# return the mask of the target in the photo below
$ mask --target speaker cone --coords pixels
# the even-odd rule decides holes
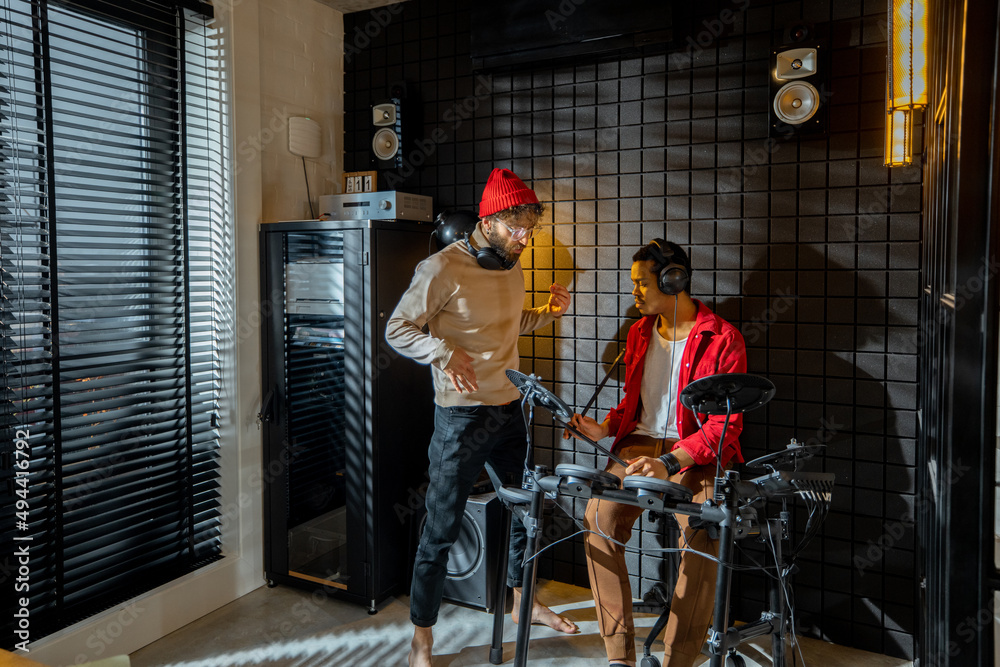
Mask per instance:
[[[446,577],[451,580],[460,580],[467,579],[479,569],[485,556],[485,538],[477,523],[467,510],[463,515],[459,536],[450,549],[446,570]],[[421,520],[418,527],[418,540],[423,531],[426,521],[426,514]]]
[[[396,155],[399,149],[399,143],[398,138],[394,130],[389,128],[382,128],[375,133],[372,142],[372,146],[373,152],[377,159],[387,161],[393,159]]]
[[[806,122],[815,114],[819,107],[819,95],[817,90],[812,84],[802,81],[793,81],[781,87],[774,97],[773,106],[775,113],[779,120],[790,125],[796,125]]]

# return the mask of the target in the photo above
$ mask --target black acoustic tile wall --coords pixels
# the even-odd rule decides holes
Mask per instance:
[[[380,187],[433,196],[436,208],[474,208],[492,167],[510,167],[534,188],[546,205],[546,226],[523,261],[532,301],[542,303],[553,280],[569,286],[575,298],[570,315],[519,343],[525,369],[532,369],[578,410],[585,404],[622,346],[637,313],[629,296],[631,255],[640,245],[660,235],[690,247],[694,267],[692,293],[742,329],[747,343],[750,371],[769,377],[779,390],[769,406],[748,414],[742,441],[747,459],[784,447],[791,439],[828,445],[820,466],[838,475],[832,510],[817,538],[801,553],[795,587],[800,630],[842,644],[905,657],[912,656],[916,598],[913,523],[919,508],[914,495],[918,266],[921,194],[919,168],[890,171],[882,166],[885,35],[883,2],[719,2],[702,6],[675,26],[675,45],[665,52],[559,66],[541,64],[508,72],[474,72],[470,60],[470,13],[458,0],[410,0],[386,15],[363,12],[344,17],[348,49],[345,80],[345,170],[369,169],[370,105],[388,99],[391,86],[402,81],[423,122],[408,138],[402,171],[380,176]],[[769,55],[797,21],[808,24],[828,48],[829,133],[777,141],[768,138]],[[538,463],[604,464],[586,445],[562,440],[546,414],[536,414],[534,438]],[[588,586],[580,537],[551,548],[541,566],[541,575]],[[764,600],[766,578],[740,573],[732,605],[736,618],[756,619]],[[671,565],[649,551],[629,558],[637,595],[662,578],[671,581]],[[667,519],[643,517],[631,543],[649,549],[670,545]],[[620,399],[619,378],[614,378],[596,400],[600,418]],[[573,532],[572,524],[556,515],[546,536],[549,541]],[[800,510],[794,519],[800,535],[808,519]]]

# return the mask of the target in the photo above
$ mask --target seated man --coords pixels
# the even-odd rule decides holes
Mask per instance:
[[[593,441],[614,434],[613,452],[630,463],[627,470],[612,461],[606,469],[622,479],[626,474],[654,475],[684,485],[694,492],[693,502],[702,503],[713,495],[717,448],[725,417],[709,416],[699,429],[695,415],[680,404],[679,392],[693,380],[718,373],[746,371],[745,344],[738,330],[688,294],[691,266],[685,251],[675,244],[657,239],[634,254],[631,270],[633,293],[642,318],[630,328],[626,342],[624,398],[602,423],[577,414],[570,423]],[[600,532],[623,544],[629,540],[634,522],[642,513],[641,508],[593,499],[587,505],[585,523],[590,532],[586,538],[586,555],[600,629],[610,665],[636,665],[631,589],[623,547],[601,536]],[[686,551],[682,556],[665,637],[664,667],[692,667],[704,643],[714,607],[716,562]],[[690,529],[686,515],[675,515],[681,530],[679,546],[718,556],[718,540],[711,540],[705,531]],[[730,420],[721,454],[722,465],[743,461],[738,441],[743,417],[735,414]]]

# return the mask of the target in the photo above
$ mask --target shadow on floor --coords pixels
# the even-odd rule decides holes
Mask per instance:
[[[389,598],[372,617],[361,607],[326,596],[288,587],[261,588],[132,654],[131,667],[386,667],[405,666],[412,629],[408,619],[408,597]],[[528,657],[531,667],[606,666],[590,590],[556,582],[540,582],[539,598],[580,625],[581,634],[566,636],[542,626],[532,626]],[[492,615],[445,603],[435,630],[435,667],[489,667]],[[817,640],[802,639],[800,648],[806,667],[909,667],[911,662],[831,645]],[[770,667],[769,649],[765,643],[742,651],[748,667]],[[507,616],[504,626],[504,665],[513,663],[517,628]],[[637,616],[637,652],[641,654],[641,643],[656,618],[650,615]],[[661,657],[662,642],[656,642],[653,654]]]

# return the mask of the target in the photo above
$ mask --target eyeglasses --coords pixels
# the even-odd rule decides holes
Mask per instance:
[[[537,225],[529,228],[521,227],[513,228],[509,226],[497,219],[495,219],[496,222],[508,230],[513,240],[517,241],[526,238],[530,239],[538,228]]]

